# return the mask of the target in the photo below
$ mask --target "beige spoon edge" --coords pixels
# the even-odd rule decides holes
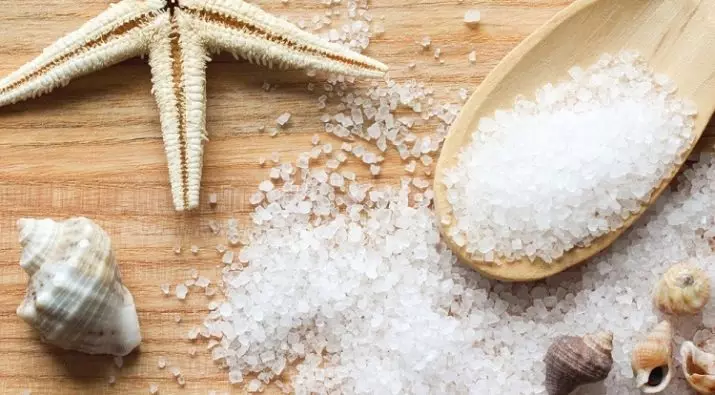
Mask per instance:
[[[648,207],[664,192],[694,149],[704,130],[703,126],[694,131],[695,136],[691,145],[681,156],[682,163],[674,168],[668,176],[662,180],[658,187],[652,191],[650,199],[641,205],[641,209],[626,219],[621,227],[594,240],[587,246],[574,248],[564,253],[564,255],[550,263],[538,258],[533,262],[526,258],[513,261],[498,260],[494,262],[478,261],[474,260],[464,247],[459,247],[447,234],[454,220],[447,197],[447,191],[441,179],[446,169],[442,155],[438,160],[434,179],[435,207],[439,228],[444,240],[461,261],[489,278],[503,281],[518,282],[536,281],[557,274],[590,258],[608,247],[647,211]],[[519,60],[556,29],[559,25],[600,0],[579,0],[558,13],[543,26],[528,37],[508,54],[503,59],[478,87],[463,108],[479,108],[488,95],[504,79]],[[456,129],[465,129],[470,115],[463,110],[450,129],[450,134]],[[449,224],[443,224],[441,220],[447,216],[450,220]]]

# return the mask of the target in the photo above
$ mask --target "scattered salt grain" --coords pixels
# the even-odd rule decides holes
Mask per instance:
[[[481,20],[481,12],[478,10],[474,9],[470,9],[465,13],[464,18],[464,23],[468,25],[469,26],[476,26]]]
[[[246,388],[247,393],[248,392],[257,392],[262,388],[263,384],[260,380],[254,379],[249,382],[249,383]]]
[[[116,376],[112,375],[111,374],[108,378],[108,384],[110,385],[114,385],[116,382]],[[25,393],[29,395],[29,391]]]
[[[242,383],[243,381],[243,376],[241,372],[237,370],[231,370],[229,373],[228,377],[229,381],[231,384],[235,384]]]
[[[175,293],[177,298],[181,300],[185,299],[188,293],[188,288],[183,284],[179,284],[176,286]]]
[[[158,385],[154,384],[150,384],[149,389],[149,393],[153,395],[158,393],[159,392],[159,388]]]
[[[370,165],[370,173],[374,176],[375,176],[379,175],[381,171],[381,167],[376,165]]]
[[[193,255],[197,255],[199,251],[199,247],[195,245],[192,245],[190,249],[190,250]]]
[[[170,293],[170,284],[166,283],[162,283],[160,286],[160,288],[162,292],[165,296],[168,296]]]
[[[123,367],[123,358],[120,356],[115,356],[114,358],[113,356],[113,361],[116,367],[120,369]]]
[[[427,50],[431,45],[431,38],[429,37],[423,37],[423,38],[420,43],[421,47],[422,45],[423,50]]]
[[[276,119],[276,122],[278,125],[282,127],[286,125],[289,121],[291,117],[291,113],[286,112],[282,114]]]
[[[208,202],[211,207],[215,207],[217,204],[218,198],[217,193],[210,193],[209,196]]]
[[[233,263],[234,257],[234,252],[229,250],[224,253],[222,257],[222,263],[226,265],[231,265],[229,264]]]
[[[158,362],[157,360],[157,365],[159,369],[164,369],[166,366],[167,365],[166,360],[164,357],[159,357]]]
[[[476,64],[477,60],[477,55],[476,50],[472,50],[468,55],[468,62],[471,64]]]
[[[210,279],[208,279],[208,278],[200,275],[196,281],[195,285],[201,288],[207,288],[210,283]]]
[[[274,189],[274,184],[269,180],[263,180],[259,185],[259,190],[263,192],[268,192]]]

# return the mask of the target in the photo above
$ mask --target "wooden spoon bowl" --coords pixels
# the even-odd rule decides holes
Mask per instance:
[[[450,219],[446,223],[455,224],[443,179],[445,171],[457,165],[459,151],[469,143],[480,118],[493,115],[494,111],[501,108],[511,108],[518,94],[530,94],[547,82],[555,83],[567,79],[569,69],[576,65],[586,68],[596,62],[603,53],[616,54],[623,50],[636,50],[655,72],[666,74],[678,85],[678,97],[690,99],[697,104],[698,110],[694,131],[696,137],[682,158],[689,156],[715,109],[715,0],[577,0],[529,37],[503,59],[478,88],[463,108],[444,144],[437,166],[434,183],[436,211],[444,238],[460,259],[488,277],[509,281],[529,281],[541,279],[560,272],[589,258],[609,246],[646,211],[647,207],[663,192],[680,169],[674,167],[667,178],[654,188],[649,201],[625,221],[624,225],[598,238],[587,246],[573,248],[551,264],[538,259],[534,263],[528,260],[485,262],[473,259],[464,247],[458,247],[448,235],[449,225],[444,225],[442,219]]]

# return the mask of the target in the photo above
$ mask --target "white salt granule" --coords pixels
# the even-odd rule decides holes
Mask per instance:
[[[170,373],[175,377],[177,377],[181,375],[181,370],[177,367],[175,366],[170,368]]]
[[[260,380],[254,379],[249,382],[249,383],[246,388],[246,391],[251,392],[257,392],[261,389],[263,385]]]
[[[108,384],[110,385],[114,385],[116,382],[116,377],[114,375],[110,375],[108,378]],[[31,393],[28,391],[26,393],[28,395]]]
[[[123,367],[123,358],[119,356],[114,356],[113,359],[113,361],[116,367],[120,369]]]
[[[259,190],[263,192],[268,192],[274,189],[274,184],[269,180],[265,180],[259,184]]]
[[[222,263],[226,265],[231,265],[229,264],[233,263],[234,257],[234,252],[229,250],[224,253],[222,257]]]
[[[175,289],[175,293],[177,298],[181,300],[185,299],[188,293],[188,288],[183,284],[178,284]]]
[[[475,49],[468,54],[468,60],[470,64],[476,64],[477,60],[477,54]]]
[[[210,193],[209,195],[209,199],[208,199],[210,207],[215,207],[217,204],[218,198],[217,193]]]
[[[594,239],[623,225],[624,220],[650,198],[651,190],[683,161],[682,155],[693,140],[693,115],[683,110],[687,105],[656,82],[644,63],[634,54],[624,52],[615,57],[604,55],[599,62],[586,70],[572,69],[572,79],[555,85],[548,84],[537,90],[535,102],[519,98],[511,110],[497,110],[493,117],[481,119],[470,143],[459,153],[457,166],[445,172],[444,180],[456,222],[449,230],[451,236],[462,243],[469,254],[480,260],[534,258],[550,262],[576,246],[588,245]]]
[[[466,11],[464,17],[464,23],[468,25],[469,26],[474,26],[478,25],[481,20],[481,13],[479,10],[473,9],[469,9],[471,10]]]
[[[159,357],[158,362],[157,360],[157,365],[159,369],[164,369],[166,366],[167,365],[166,360],[164,357]]]
[[[158,393],[159,392],[159,388],[158,385],[154,384],[150,384],[149,389],[149,393],[153,395]]]
[[[170,293],[170,284],[166,283],[162,283],[160,286],[160,288],[162,292],[165,296],[168,296]]]

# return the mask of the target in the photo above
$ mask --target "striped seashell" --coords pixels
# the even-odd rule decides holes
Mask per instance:
[[[637,387],[644,393],[658,393],[664,390],[669,384],[672,379],[673,374],[672,365],[672,341],[673,333],[671,325],[666,321],[662,321],[651,331],[647,335],[644,340],[636,344],[632,353],[631,363],[634,374]]]
[[[30,277],[25,298],[17,310],[18,316],[38,331],[43,341],[65,349],[75,350],[90,354],[108,354],[123,356],[131,352],[141,341],[138,319],[132,295],[122,283],[109,238],[101,228],[89,219],[80,217],[58,222],[48,219],[22,219],[18,221],[22,251],[20,264]]]
[[[588,334],[582,337],[568,336],[562,336],[557,338],[548,349],[544,360],[546,368],[545,386],[549,395],[567,395],[580,385],[604,380],[608,375],[612,367],[613,361],[611,353],[612,349],[613,334],[609,332],[601,332],[593,334]]]

